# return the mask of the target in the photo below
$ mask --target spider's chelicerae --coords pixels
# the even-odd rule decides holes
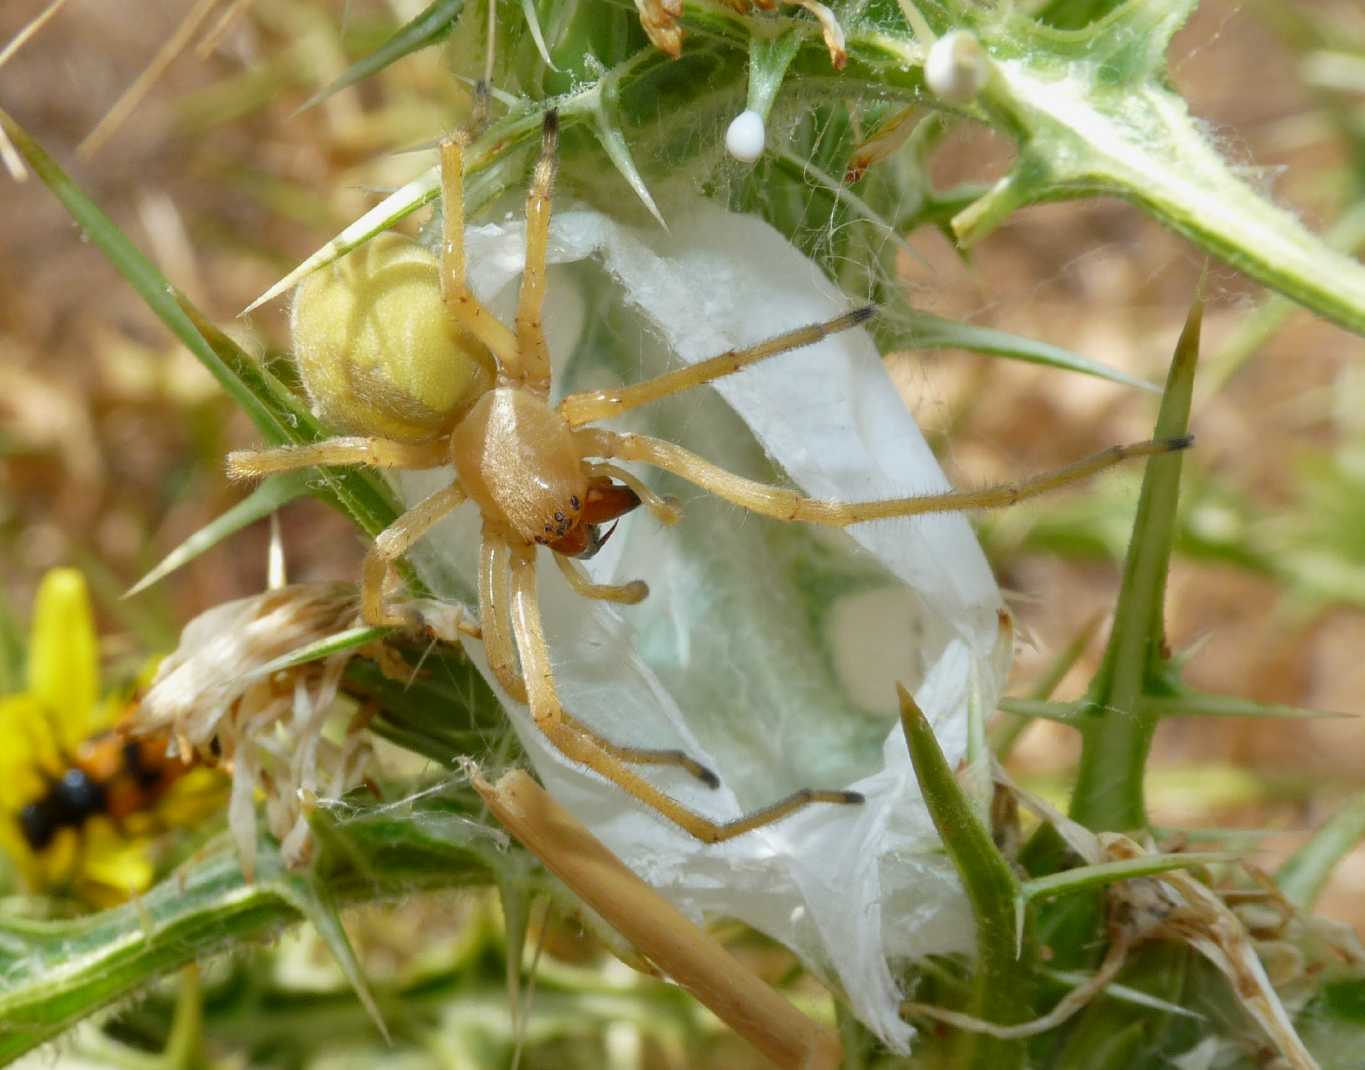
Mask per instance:
[[[858,793],[806,789],[734,821],[719,824],[685,807],[638,775],[631,766],[671,764],[716,787],[714,773],[680,751],[642,749],[606,739],[565,710],[558,696],[537,598],[536,547],[549,549],[571,586],[584,597],[633,604],[647,596],[646,584],[594,585],[574,559],[591,557],[603,543],[602,526],[643,504],[664,524],[678,521],[677,503],[660,498],[612,460],[644,463],[667,471],[751,512],[776,519],[840,527],[888,518],[1004,506],[1098,472],[1126,459],[1184,448],[1187,437],[1119,446],[1026,481],[970,491],[857,503],[810,499],[791,489],[743,479],[668,441],[587,426],[644,404],[696,387],[866,321],[875,310],[866,307],[630,386],[572,394],[551,406],[551,362],[542,325],[551,190],[556,168],[557,120],[553,110],[545,116],[542,150],[533,173],[527,205],[526,257],[514,329],[501,324],[475,297],[466,284],[463,205],[463,136],[442,143],[443,243],[439,264],[416,245],[393,238],[371,243],[368,284],[382,294],[417,286],[419,298],[384,309],[382,295],[361,312],[346,298],[300,294],[295,309],[295,341],[303,377],[323,416],[354,434],[309,445],[230,454],[227,467],[234,476],[253,477],[317,465],[362,465],[413,470],[453,464],[457,479],[410,509],[378,536],[364,563],[362,613],[369,624],[403,626],[410,622],[384,604],[384,586],[390,566],[450,511],[471,499],[483,518],[478,588],[481,635],[490,667],[508,693],[528,705],[535,725],[564,756],[598,773],[702,841],[719,842],[775,821],[810,803],[861,803]],[[382,353],[313,340],[305,319],[314,313],[323,319],[372,318],[371,346],[399,348]]]

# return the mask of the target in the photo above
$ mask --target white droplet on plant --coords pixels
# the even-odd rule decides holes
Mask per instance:
[[[735,159],[744,163],[753,163],[760,157],[764,149],[766,133],[763,117],[753,110],[747,110],[740,113],[732,122],[727,130],[725,141],[727,151]]]
[[[966,30],[955,30],[938,39],[930,49],[924,65],[925,81],[932,92],[947,103],[966,104],[973,100],[986,84],[990,72],[989,59],[975,36]]]

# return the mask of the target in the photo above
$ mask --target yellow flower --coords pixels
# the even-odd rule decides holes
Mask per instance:
[[[0,851],[12,861],[25,887],[32,892],[66,890],[97,906],[120,901],[145,890],[154,879],[158,831],[197,822],[222,805],[223,778],[207,769],[188,768],[165,756],[164,745],[128,743],[112,729],[135,700],[129,693],[100,696],[99,651],[88,590],[82,573],[72,569],[53,569],[43,578],[34,602],[24,692],[0,697]]]

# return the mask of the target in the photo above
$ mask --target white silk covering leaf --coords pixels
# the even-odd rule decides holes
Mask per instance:
[[[652,593],[637,607],[617,607],[576,597],[542,553],[541,600],[559,689],[568,709],[615,742],[687,751],[719,773],[723,786],[711,791],[675,769],[640,772],[699,813],[724,821],[765,805],[800,787],[851,788],[867,796],[863,806],[820,805],[721,845],[704,845],[546,745],[523,707],[500,694],[545,786],[638,873],[694,917],[736,917],[794,949],[813,970],[841,986],[856,1014],[893,1048],[904,1051],[913,1032],[899,1017],[894,961],[973,948],[973,922],[921,798],[898,722],[893,683],[904,680],[930,718],[950,763],[965,757],[968,707],[992,710],[1008,664],[1009,642],[1001,640],[1001,597],[970,526],[961,514],[930,516],[823,530],[756,517],[660,472],[641,471],[655,489],[679,497],[685,508],[681,523],[666,529],[640,508],[587,567],[597,583],[646,579]],[[700,200],[670,209],[671,232],[630,227],[594,210],[564,210],[553,220],[546,321],[556,368],[556,394],[634,381],[846,311],[850,305],[816,267],[767,224]],[[872,338],[859,328],[638,411],[611,426],[661,435],[750,478],[793,483],[813,496],[857,501],[943,491],[949,484],[885,372]],[[471,286],[510,324],[523,262],[524,225],[519,220],[467,230]],[[441,595],[471,601],[478,539],[478,514],[468,505],[426,539],[417,564]],[[406,474],[402,479],[409,504],[439,486],[449,473]],[[467,649],[495,690],[478,642]]]

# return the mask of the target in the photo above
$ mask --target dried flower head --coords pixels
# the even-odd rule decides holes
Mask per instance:
[[[318,800],[336,798],[364,781],[372,754],[367,740],[350,724],[334,739],[325,731],[343,712],[335,700],[350,651],[273,672],[267,668],[277,658],[347,627],[356,617],[355,588],[345,584],[294,584],[218,606],[196,617],[184,630],[179,647],[163,663],[133,725],[137,734],[172,731],[182,756],[193,754],[231,766],[233,781],[228,821],[248,879],[253,875],[256,849],[255,795],[264,790],[267,827],[280,842],[285,863],[295,867],[309,860],[313,846],[307,819]]]

